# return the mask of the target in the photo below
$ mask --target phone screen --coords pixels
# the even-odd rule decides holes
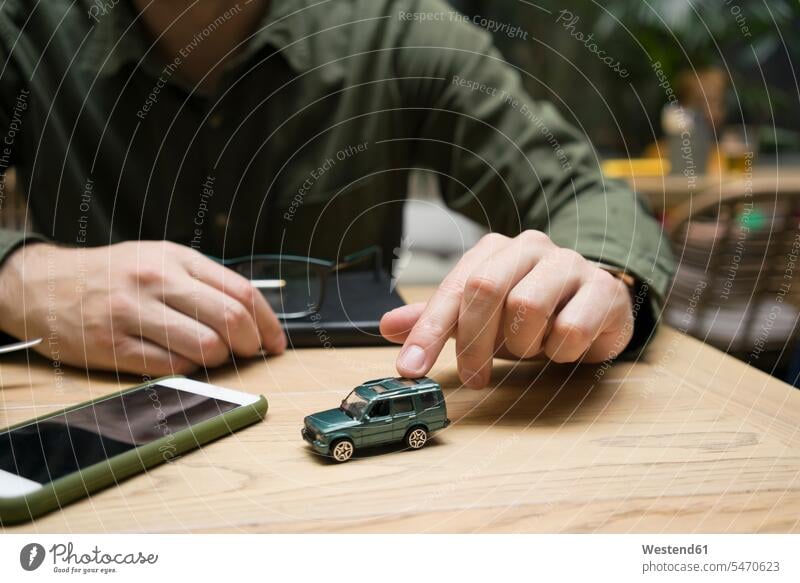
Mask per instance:
[[[0,470],[43,484],[153,441],[165,437],[236,408],[238,404],[158,384],[153,384],[134,391],[100,400],[79,409],[53,416],[0,434]]]

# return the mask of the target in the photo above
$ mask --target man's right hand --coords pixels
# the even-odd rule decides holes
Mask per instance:
[[[244,357],[254,356],[262,349],[269,353],[282,353],[286,347],[286,339],[279,322],[261,293],[250,285],[247,279],[187,247],[168,242],[126,242],[105,247],[75,249],[40,243],[26,245],[8,257],[0,270],[0,329],[20,339],[45,338],[36,348],[40,353],[70,365],[155,375],[188,373],[199,367],[213,367],[227,361],[232,354]]]

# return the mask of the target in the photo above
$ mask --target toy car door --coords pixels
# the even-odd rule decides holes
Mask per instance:
[[[361,436],[361,446],[369,446],[388,442],[393,440],[393,420],[391,414],[390,400],[386,399],[382,399],[374,402],[367,413],[367,417],[363,422]]]
[[[403,439],[407,430],[412,424],[416,422],[416,412],[412,396],[404,396],[391,399],[392,406],[393,428],[393,439],[398,441]]]

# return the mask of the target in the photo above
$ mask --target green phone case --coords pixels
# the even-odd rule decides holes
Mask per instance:
[[[136,474],[165,462],[166,458],[161,448],[168,445],[172,455],[179,455],[259,421],[265,417],[268,407],[267,399],[263,395],[256,403],[239,407],[215,417],[100,462],[46,484],[40,489],[27,495],[13,498],[0,498],[0,526],[28,521]],[[97,401],[139,390],[168,378],[182,378],[179,374],[152,380],[146,383],[57,411],[5,428],[3,432],[86,406]]]

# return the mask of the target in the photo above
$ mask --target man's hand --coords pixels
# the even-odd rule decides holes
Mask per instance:
[[[396,309],[384,316],[381,322],[381,333],[390,340],[404,345],[397,360],[397,370],[402,376],[413,377],[425,376],[432,367],[448,338],[455,335],[459,375],[463,383],[474,388],[485,387],[489,380],[493,356],[526,360],[542,354],[557,362],[587,361],[598,362],[617,356],[629,343],[633,330],[633,314],[630,293],[625,284],[574,251],[556,246],[544,233],[527,231],[512,239],[498,234],[489,234],[464,255],[427,304],[413,304]]]
[[[279,322],[262,295],[243,277],[187,247],[167,242],[126,242],[106,247],[74,249],[39,243],[21,248],[8,258],[0,271],[0,325],[4,331],[19,338],[43,337],[44,341],[35,349],[45,355],[71,365],[156,375],[188,372],[200,366],[212,367],[227,361],[232,353],[244,357],[255,356],[261,349],[278,354],[286,348],[286,340]]]

